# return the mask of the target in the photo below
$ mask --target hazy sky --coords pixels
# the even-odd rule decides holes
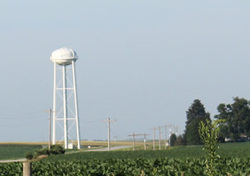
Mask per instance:
[[[0,0],[0,54],[1,58],[0,81],[1,98],[0,103],[0,141],[46,141],[48,137],[48,115],[45,111],[52,107],[53,73],[53,65],[49,58],[53,51],[64,46],[74,49],[80,57],[76,63],[81,134],[83,139],[106,139],[106,124],[101,121],[109,117],[117,120],[112,126],[111,138],[126,139],[130,133],[148,133],[152,135],[151,128],[161,125],[173,124],[178,125],[180,134],[185,129],[186,111],[195,99],[199,98],[213,117],[217,112],[217,106],[221,103],[233,103],[232,98],[237,96],[250,99],[250,17],[250,0],[211,0],[207,1],[195,0],[190,1],[146,0],[121,0],[117,1],[103,0],[77,0],[73,1],[65,0],[41,1],[28,0],[16,1]]]

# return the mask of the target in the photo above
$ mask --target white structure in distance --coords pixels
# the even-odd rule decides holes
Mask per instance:
[[[54,75],[53,98],[53,117],[52,144],[56,144],[56,141],[60,141],[64,138],[64,148],[67,149],[69,148],[69,139],[73,141],[77,141],[77,147],[79,150],[81,146],[80,143],[80,131],[79,120],[77,91],[76,86],[76,82],[75,63],[78,57],[75,51],[71,49],[65,47],[54,51],[49,59],[54,63]]]

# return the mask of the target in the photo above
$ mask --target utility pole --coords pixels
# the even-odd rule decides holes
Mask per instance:
[[[144,150],[146,150],[146,136],[150,134],[143,133],[145,134],[143,134],[144,136]]]
[[[155,150],[155,132],[156,128],[154,126],[153,131],[153,150]]]
[[[173,124],[169,124],[167,125],[161,126],[165,128],[165,150],[167,147],[166,143],[167,145],[167,141],[169,144],[168,145],[170,145],[170,139],[172,133],[172,129],[174,129],[174,132],[176,128]],[[167,132],[168,134],[169,134],[169,138],[167,139]],[[166,131],[168,131],[167,128],[168,130],[169,128],[169,132]]]
[[[116,136],[114,136],[114,142],[117,142],[118,137]]]
[[[167,125],[162,126],[165,128],[165,134],[164,132],[165,140],[165,150],[167,146],[167,144],[166,146],[167,142]]]
[[[165,125],[163,126],[165,129],[165,150],[167,147],[167,141],[168,143],[167,135],[167,128],[170,128],[168,127],[172,125]],[[168,145],[169,145],[170,144],[168,144]]]
[[[49,113],[49,124],[48,137],[48,149],[52,148],[51,147],[51,120],[52,112],[51,108],[47,111],[44,111]]]
[[[115,118],[114,120],[109,119],[111,118],[109,117],[108,119],[103,121],[103,122],[107,122],[108,126],[108,151],[110,151],[110,123],[112,122],[116,122]]]
[[[175,128],[175,133],[178,138],[179,133],[178,135],[178,125],[176,125]]]
[[[145,135],[143,134],[136,134],[134,133],[130,135],[127,135],[131,137],[132,135],[133,139],[133,150],[135,150],[135,138],[136,136]]]
[[[159,131],[159,150],[161,150],[161,126],[158,127]]]
[[[158,130],[159,130],[159,137],[158,142],[159,146],[159,150],[161,150],[161,126],[157,127],[154,127],[153,130],[153,150],[155,150],[155,131]]]
[[[167,126],[169,126],[169,144],[173,143],[172,142],[171,140],[171,136],[174,132],[175,134],[176,128],[174,125],[171,124]]]

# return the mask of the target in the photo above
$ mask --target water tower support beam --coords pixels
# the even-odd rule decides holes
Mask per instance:
[[[54,75],[53,90],[53,129],[52,136],[53,134],[52,139],[52,144],[55,145],[56,143],[56,62],[54,62]]]
[[[66,67],[67,66],[63,65],[63,105],[64,121],[64,141],[65,147],[63,148],[67,149],[68,147],[68,134],[67,119],[67,92],[66,87],[67,89],[66,84]]]
[[[74,94],[75,106],[75,112],[76,124],[77,140],[77,148],[80,149],[81,147],[80,135],[79,120],[78,102],[77,99],[78,101],[77,97],[77,93],[76,78],[75,65],[75,61],[72,61],[72,65],[73,79]]]

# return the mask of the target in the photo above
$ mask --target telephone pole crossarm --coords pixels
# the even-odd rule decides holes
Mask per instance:
[[[131,137],[132,135],[133,139],[133,150],[135,150],[135,137],[138,136],[143,135],[141,134],[137,134],[133,133],[133,134],[127,136]]]

